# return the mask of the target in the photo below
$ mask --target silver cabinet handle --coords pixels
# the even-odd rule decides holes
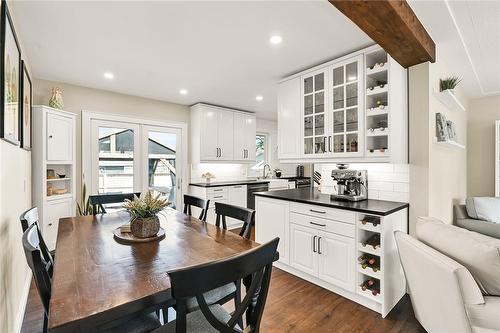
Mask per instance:
[[[313,252],[315,253],[316,251],[316,237],[318,236],[313,236],[312,241]]]
[[[243,186],[235,186],[232,188],[241,188]]]
[[[214,199],[223,198],[223,196],[215,196]]]
[[[322,254],[321,249],[321,241],[322,237],[318,237],[318,254]]]
[[[326,224],[321,224],[317,223],[310,221],[312,222],[308,222],[311,224],[317,226],[326,227]]]
[[[320,211],[312,209],[310,209],[310,212],[324,214],[327,212],[325,211]]]
[[[212,191],[217,192],[223,191],[223,189],[215,189]]]
[[[331,146],[332,140],[332,136],[329,136],[328,138],[328,142],[329,152],[332,152]]]
[[[219,148],[219,157],[222,157],[222,148]]]

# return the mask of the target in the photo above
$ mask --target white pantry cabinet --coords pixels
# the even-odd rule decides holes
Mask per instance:
[[[191,106],[191,150],[193,163],[214,162],[240,162],[244,161],[249,162],[255,161],[255,150],[256,118],[253,114],[215,106],[201,103]]]
[[[59,222],[60,218],[75,216],[76,197],[75,193],[76,185],[75,181],[76,149],[76,119],[74,114],[44,106],[34,106],[33,113],[33,140],[32,155],[33,203],[38,207],[39,215],[39,224],[48,247],[51,250],[55,250]]]
[[[301,77],[297,77],[283,82],[278,86],[278,134],[278,159],[292,159],[297,158],[301,155],[302,145],[301,137],[299,134],[301,130],[301,122],[302,118],[301,109]]]

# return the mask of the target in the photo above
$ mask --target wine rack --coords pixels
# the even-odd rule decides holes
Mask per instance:
[[[358,219],[357,223],[358,229],[357,237],[358,263],[358,286],[357,290],[358,294],[380,303],[382,302],[383,259],[382,252],[382,240],[383,218],[379,216],[367,214],[358,214]]]

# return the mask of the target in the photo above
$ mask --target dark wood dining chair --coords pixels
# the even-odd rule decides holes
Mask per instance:
[[[46,268],[52,278],[53,273],[54,259],[54,251],[50,252],[42,236],[39,226],[39,222],[38,211],[37,207],[34,207],[24,212],[20,216],[20,220],[23,233],[26,232],[31,225],[36,225],[37,230],[40,244],[40,250],[44,260],[47,266]]]
[[[199,219],[205,222],[206,222],[207,214],[209,207],[210,200],[206,200],[195,196],[185,194],[183,198],[184,200],[184,208],[183,213],[192,216],[192,212],[191,207],[194,206],[200,208],[201,208],[201,212],[198,218]]]
[[[22,242],[27,262],[33,274],[33,278],[43,305],[44,311],[43,333],[47,332],[48,317],[52,286],[52,278],[47,268],[47,264],[41,250],[41,240],[37,225],[33,222],[23,234]],[[108,323],[104,326],[95,330],[99,332],[123,332],[144,333],[149,332],[161,326],[159,319],[154,312],[146,315],[139,315],[129,318],[115,322]]]
[[[171,285],[172,296],[177,303],[176,319],[157,329],[152,333],[162,333],[211,332],[234,333],[249,332],[258,333],[269,289],[273,262],[278,259],[277,248],[280,238],[276,238],[271,241],[258,247],[237,255],[224,259],[205,264],[175,270],[168,272]],[[244,298],[231,315],[220,304],[210,305],[206,302],[206,293],[211,290],[234,281],[247,281],[248,288]],[[194,297],[200,305],[200,310],[191,313],[187,313],[187,301]],[[245,314],[247,327],[242,327],[240,318]]]
[[[239,233],[240,236],[250,239],[251,237],[251,232],[255,222],[255,210],[228,204],[217,202],[215,202],[216,224],[217,227],[220,227],[221,220],[222,222],[223,229],[227,230],[226,217],[230,217],[239,220],[243,222],[243,225]]]
[[[125,199],[132,200],[134,199],[134,196],[140,197],[141,193],[137,192],[138,193],[128,193],[112,194],[90,195],[89,199],[92,206],[93,214],[95,215],[98,213],[106,213],[104,205],[114,203],[121,203],[125,201]]]

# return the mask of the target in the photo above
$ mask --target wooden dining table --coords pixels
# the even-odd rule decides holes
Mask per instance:
[[[57,241],[48,324],[49,332],[86,332],[115,320],[132,316],[140,312],[158,310],[171,301],[170,282],[167,272],[178,268],[205,263],[237,254],[258,246],[257,243],[172,209],[166,209],[159,215],[161,227],[166,231],[166,237],[159,241],[145,243],[123,244],[114,239],[113,230],[130,221],[128,212],[119,212],[89,216],[66,218],[60,220]]]

